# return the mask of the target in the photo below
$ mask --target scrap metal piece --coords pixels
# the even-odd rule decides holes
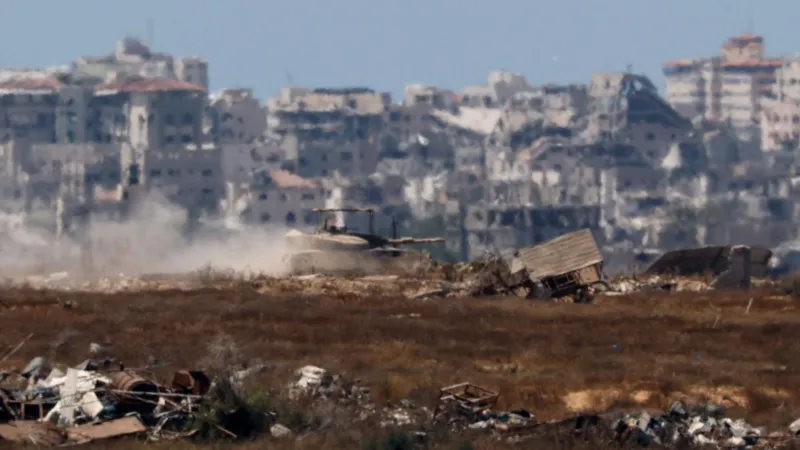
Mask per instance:
[[[147,428],[137,416],[128,416],[122,418],[100,423],[92,423],[69,428],[66,431],[68,439],[72,441],[85,442],[147,432]]]
[[[116,407],[122,412],[136,412],[140,414],[144,414],[151,413],[155,408],[159,386],[155,383],[144,378],[135,373],[127,371],[116,371],[108,374],[112,391],[120,399]]]
[[[172,388],[181,393],[201,396],[206,394],[210,388],[211,382],[207,375],[201,371],[180,370],[175,372],[172,382]]]
[[[459,413],[472,419],[491,410],[497,402],[499,394],[493,391],[466,382],[445,387],[440,390],[439,401],[433,415],[434,420],[446,408],[448,403],[453,401],[457,404],[457,409]]]

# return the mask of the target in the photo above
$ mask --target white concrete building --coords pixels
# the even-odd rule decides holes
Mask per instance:
[[[263,172],[263,176],[258,184],[246,183],[227,183],[226,203],[228,207],[228,214],[237,216],[246,222],[277,226],[284,226],[294,228],[310,228],[315,226],[317,222],[316,214],[311,210],[323,207],[325,203],[325,191],[320,184],[283,170],[276,169]]]

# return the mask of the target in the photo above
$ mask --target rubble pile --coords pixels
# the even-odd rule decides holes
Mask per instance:
[[[552,435],[569,435],[602,440],[601,445],[627,443],[649,448],[655,444],[669,448],[714,446],[718,448],[781,448],[800,435],[800,418],[789,426],[788,432],[769,432],[766,428],[752,426],[743,420],[725,417],[725,407],[715,404],[700,404],[690,407],[681,402],[675,402],[667,412],[644,411],[633,413],[609,413],[598,415],[582,415],[565,419],[539,422],[530,411],[524,409],[496,412],[492,410],[498,395],[488,390],[466,383],[441,389],[440,404],[434,414],[434,421],[444,422],[453,429],[487,430],[500,439],[516,443],[535,436]]]
[[[308,404],[313,410],[325,412],[330,418],[337,417],[347,417],[350,422],[355,423],[368,422],[377,424],[382,427],[400,427],[408,425],[426,423],[432,416],[431,411],[425,407],[419,407],[406,398],[395,405],[387,404],[381,407],[374,402],[371,390],[367,387],[362,385],[359,380],[349,380],[338,374],[333,374],[322,368],[314,366],[304,366],[296,371],[297,379],[288,386],[289,398],[299,402]]]
[[[623,277],[612,281],[610,284],[611,289],[607,293],[607,295],[620,295],[643,291],[651,291],[656,290],[680,292],[701,292],[708,291],[713,289],[709,281],[696,278],[674,277],[657,276]]]
[[[177,439],[191,436],[199,430],[188,426],[198,419],[212,383],[203,372],[182,370],[175,372],[170,387],[150,379],[144,372],[126,370],[122,364],[113,368],[111,359],[98,364],[90,360],[64,370],[54,367],[44,358],[38,357],[32,360],[24,370],[15,376],[8,372],[2,374],[0,392],[0,439],[43,446],[69,445],[128,435],[144,435],[150,441]]]
[[[617,438],[630,439],[644,446],[654,443],[669,446],[684,446],[688,444],[700,446],[707,445],[722,446],[728,448],[747,448],[760,444],[779,443],[787,440],[787,433],[768,433],[765,428],[752,426],[743,420],[724,417],[725,410],[722,406],[714,404],[701,405],[690,409],[681,402],[675,402],[667,413],[659,414],[644,412],[633,414],[625,414],[612,423],[612,431]]]
[[[99,364],[89,360],[61,371],[39,356],[15,376],[4,372],[0,392],[0,440],[50,447],[71,445],[137,434],[149,441],[218,437],[236,439],[266,433],[275,438],[287,439],[306,433],[320,433],[359,425],[413,433],[415,439],[427,440],[430,433],[487,433],[491,437],[513,443],[540,436],[564,435],[602,440],[601,444],[631,443],[644,447],[656,445],[672,448],[710,445],[719,448],[778,448],[793,440],[800,432],[800,420],[791,424],[786,432],[770,432],[764,428],[752,426],[743,420],[725,417],[725,408],[714,403],[690,406],[678,401],[666,412],[609,413],[597,415],[583,415],[555,421],[540,421],[527,409],[495,410],[499,393],[468,383],[462,383],[442,388],[435,408],[417,405],[408,399],[382,405],[376,402],[370,389],[359,381],[310,365],[298,369],[293,380],[275,396],[282,396],[305,417],[314,417],[299,424],[283,411],[256,413],[262,426],[246,429],[247,422],[253,419],[252,412],[241,412],[240,397],[233,393],[251,370],[239,371],[212,381],[203,371],[178,370],[168,385],[155,381],[143,372],[115,367],[109,359]]]

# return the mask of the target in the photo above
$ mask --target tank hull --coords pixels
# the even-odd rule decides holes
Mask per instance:
[[[377,251],[324,251],[310,250],[291,253],[286,256],[285,262],[290,273],[297,275],[310,274],[314,273],[321,274],[338,275],[350,273],[377,274],[396,273],[409,273],[419,270],[430,262],[429,255],[422,253],[397,250]]]

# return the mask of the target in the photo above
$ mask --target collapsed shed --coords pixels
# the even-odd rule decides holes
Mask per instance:
[[[576,231],[562,235],[538,245],[521,249],[516,252],[511,267],[512,274],[525,273],[525,279],[523,283],[531,288],[538,284],[542,286],[549,297],[558,297],[572,295],[598,285],[609,286],[603,279],[603,266],[604,260],[589,228]]]

